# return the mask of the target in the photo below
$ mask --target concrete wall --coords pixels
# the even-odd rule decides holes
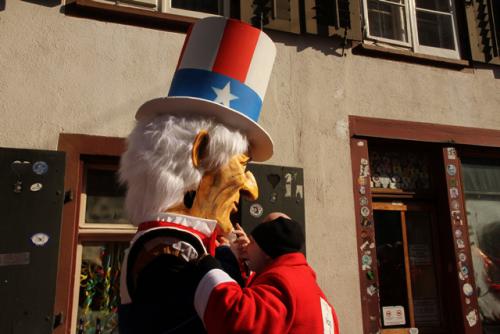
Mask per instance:
[[[500,74],[488,68],[465,71],[458,71],[356,55],[339,56],[340,46],[337,41],[311,36],[299,36],[271,31],[270,36],[277,42],[278,53],[274,71],[268,90],[260,123],[269,131],[275,142],[275,156],[267,163],[304,167],[308,253],[308,258],[317,272],[319,281],[338,312],[342,332],[346,334],[362,332],[348,127],[348,115],[356,115],[496,129],[500,129]],[[0,19],[0,146],[25,148],[56,149],[60,132],[125,137],[131,129],[136,109],[148,99],[166,95],[183,41],[183,34],[154,30],[67,16],[60,12],[61,6],[48,7],[28,2],[6,0]]]

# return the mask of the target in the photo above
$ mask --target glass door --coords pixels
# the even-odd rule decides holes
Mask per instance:
[[[375,233],[375,239],[379,277],[380,310],[382,317],[383,333],[407,333],[408,328],[418,328],[418,333],[447,333],[448,329],[444,320],[439,266],[440,260],[439,248],[437,246],[436,215],[432,207],[421,203],[389,203],[373,202]]]

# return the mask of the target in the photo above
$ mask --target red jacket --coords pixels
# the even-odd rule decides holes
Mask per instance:
[[[316,275],[307,263],[302,253],[289,253],[276,258],[263,272],[253,278],[246,288],[242,288],[224,272],[218,269],[212,269],[205,275],[198,286],[195,296],[195,307],[209,334],[237,333],[268,334],[282,334],[286,333],[307,334],[339,334],[338,321],[333,307],[327,302],[324,294],[316,283]]]

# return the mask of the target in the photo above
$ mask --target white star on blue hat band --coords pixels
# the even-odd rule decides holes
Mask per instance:
[[[195,69],[180,69],[175,74],[167,97],[192,97],[199,98],[219,103],[236,111],[244,115],[257,122],[262,106],[262,101],[259,95],[249,87],[239,81],[224,75],[205,70]]]

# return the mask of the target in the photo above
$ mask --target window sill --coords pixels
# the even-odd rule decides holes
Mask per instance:
[[[441,57],[416,53],[406,50],[392,49],[360,42],[353,42],[353,46],[352,48],[353,54],[357,54],[377,57],[404,61],[414,63],[418,63],[426,65],[455,69],[459,70],[470,67],[470,62],[467,60],[460,60]]]
[[[187,16],[165,13],[138,8],[103,3],[90,0],[77,0],[63,7],[65,15],[80,17],[95,19],[103,21],[156,29],[172,31],[186,32],[189,26],[198,20],[198,18]]]

